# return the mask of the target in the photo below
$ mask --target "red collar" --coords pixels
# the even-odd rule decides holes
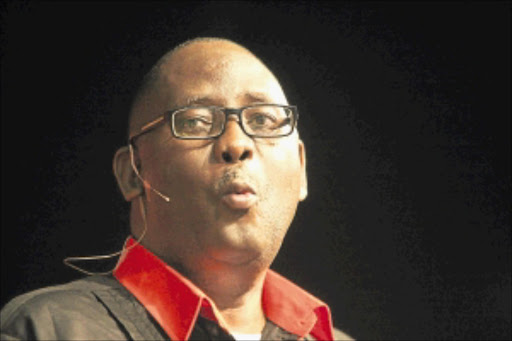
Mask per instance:
[[[130,237],[114,271],[114,275],[144,306],[160,325],[172,340],[188,340],[200,311],[210,317],[219,316],[213,301],[194,284],[165,263]],[[313,296],[273,271],[268,269],[263,288],[262,300],[263,308],[267,318],[285,330],[302,338],[309,334],[317,339],[333,340],[333,332],[330,311],[327,305]]]

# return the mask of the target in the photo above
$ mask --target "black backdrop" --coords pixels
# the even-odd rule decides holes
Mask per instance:
[[[511,338],[510,255],[510,4],[506,2],[489,3],[431,3],[415,4],[312,2],[201,2],[81,4],[19,2],[1,3],[2,230],[1,304],[24,291],[77,278],[79,274],[61,264],[65,256],[112,252],[119,248],[126,234],[128,205],[122,199],[111,173],[111,159],[116,149],[124,143],[129,98],[141,76],[166,50],[187,39],[199,36],[222,36],[240,42],[259,55],[280,78],[291,102],[299,106],[301,135],[307,147],[310,196],[301,206],[273,268],[331,304],[335,324],[357,338]]]

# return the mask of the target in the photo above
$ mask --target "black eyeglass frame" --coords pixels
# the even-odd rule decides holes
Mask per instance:
[[[247,136],[259,138],[276,138],[288,136],[292,134],[296,128],[299,117],[297,107],[293,105],[286,105],[267,103],[259,104],[250,105],[238,108],[230,108],[214,106],[187,106],[181,107],[167,111],[162,115],[150,122],[144,125],[139,132],[129,137],[129,143],[131,144],[134,140],[142,135],[151,131],[166,123],[170,126],[172,134],[176,139],[193,140],[203,140],[214,139],[222,135],[225,130],[229,115],[236,115],[238,119],[238,122],[242,130]],[[213,136],[197,137],[190,137],[178,136],[175,131],[173,116],[176,112],[191,108],[189,109],[198,108],[203,108],[220,109],[225,115],[225,119],[222,128],[219,133]],[[273,106],[288,109],[290,110],[293,120],[291,129],[288,133],[279,135],[271,136],[252,134],[247,132],[244,126],[241,115],[244,110],[248,108],[261,107],[263,106]]]

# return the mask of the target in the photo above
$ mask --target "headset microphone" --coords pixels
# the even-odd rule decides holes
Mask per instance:
[[[114,271],[112,270],[101,272],[96,272],[87,270],[72,263],[79,261],[93,261],[112,258],[120,255],[124,252],[129,250],[139,244],[142,240],[146,234],[147,230],[147,223],[146,214],[145,210],[144,203],[142,196],[139,196],[140,205],[139,206],[143,222],[143,231],[136,241],[131,246],[127,247],[123,246],[121,250],[110,254],[89,256],[79,256],[67,257],[63,259],[64,264],[78,271],[88,275],[106,275],[110,274]]]
[[[89,271],[77,265],[73,264],[73,262],[80,261],[92,261],[112,258],[121,255],[123,251],[127,251],[135,246],[140,243],[146,234],[147,230],[147,226],[146,213],[144,202],[141,195],[139,197],[140,203],[139,207],[143,222],[144,227],[143,231],[136,241],[130,247],[126,248],[124,247],[119,251],[109,254],[103,255],[87,256],[71,257],[67,257],[63,259],[64,264],[87,275],[106,275],[112,273],[113,270],[102,272],[97,272]],[[137,176],[142,182],[145,188],[151,190],[160,197],[167,202],[170,202],[170,198],[152,187],[147,181],[142,178],[137,169],[134,162],[134,152],[131,143],[129,145],[131,164],[134,171]],[[147,196],[149,202],[149,195],[148,197]]]
[[[170,198],[159,191],[155,189],[144,179],[143,179],[138,170],[134,162],[134,153],[133,148],[131,142],[129,145],[131,165],[136,175],[142,182],[145,188],[151,190],[167,202],[170,202]],[[149,195],[148,197],[148,202],[149,200]]]

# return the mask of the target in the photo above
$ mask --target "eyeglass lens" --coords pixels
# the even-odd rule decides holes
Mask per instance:
[[[174,112],[172,120],[173,128],[175,134],[180,137],[192,138],[195,137],[211,137],[220,135],[225,125],[226,117],[222,108],[208,107],[189,107]],[[288,135],[293,128],[293,117],[291,108],[269,105],[244,108],[241,114],[242,125],[246,133],[251,136],[263,136],[268,137]]]

